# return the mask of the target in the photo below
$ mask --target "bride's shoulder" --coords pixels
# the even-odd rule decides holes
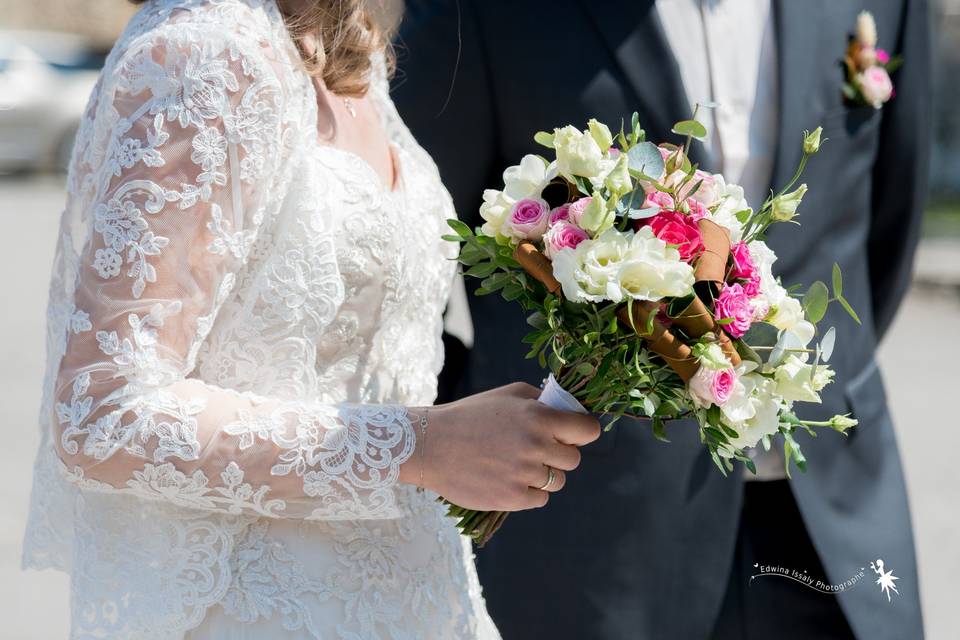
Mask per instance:
[[[225,59],[242,62],[245,74],[266,71],[264,64],[276,70],[290,65],[290,43],[283,20],[274,2],[266,0],[151,0],[132,19],[115,45],[106,63],[106,71],[123,71],[132,62],[147,56],[159,65],[169,70],[177,67],[178,57],[185,54],[194,59],[206,60]]]

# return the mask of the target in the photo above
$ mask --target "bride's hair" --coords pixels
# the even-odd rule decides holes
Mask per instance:
[[[383,55],[386,60],[388,73],[392,73],[395,61],[389,33],[376,22],[367,7],[367,0],[310,0],[296,3],[302,6],[295,11],[286,10],[282,1],[278,3],[288,29],[301,54],[309,73],[322,79],[327,88],[335,94],[350,97],[362,97],[368,89],[372,60],[375,55]],[[307,53],[301,43],[304,36],[314,36],[319,46],[313,55]],[[146,0],[130,0],[137,5]]]

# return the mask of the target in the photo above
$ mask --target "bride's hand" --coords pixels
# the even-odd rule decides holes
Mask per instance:
[[[418,450],[424,443],[419,441],[417,454],[401,470],[402,480],[417,483],[422,464],[424,486],[456,504],[469,509],[489,511],[514,511],[545,506],[549,491],[541,490],[549,478],[549,468],[554,469],[554,478],[547,490],[559,491],[565,483],[565,471],[571,471],[579,465],[581,452],[576,448],[596,440],[601,432],[599,422],[592,416],[554,410],[537,401],[540,390],[528,384],[516,383],[428,409],[428,428],[424,452]]]

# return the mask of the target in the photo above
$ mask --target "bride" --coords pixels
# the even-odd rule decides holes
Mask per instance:
[[[112,51],[90,102],[74,150],[49,300],[46,381],[25,559],[26,566],[62,568],[71,574],[72,638],[497,638],[482,601],[469,547],[435,498],[438,493],[469,508],[511,510],[541,507],[580,460],[577,447],[598,437],[599,425],[590,417],[553,411],[536,402],[537,389],[517,384],[431,408],[441,361],[441,315],[454,270],[455,247],[440,239],[453,207],[432,162],[401,122],[388,96],[385,42],[357,0],[152,0],[144,4]]]

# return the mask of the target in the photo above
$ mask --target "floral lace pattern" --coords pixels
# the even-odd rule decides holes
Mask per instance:
[[[388,192],[372,169],[357,156],[317,143],[315,95],[273,0],[152,0],[136,15],[110,55],[84,116],[75,147],[49,298],[47,372],[40,418],[41,436],[23,564],[64,569],[72,574],[72,637],[165,638],[235,636],[341,638],[497,637],[483,607],[470,555],[434,500],[397,483],[399,467],[413,453],[416,435],[405,407],[431,404],[442,357],[441,315],[453,273],[453,247],[439,239],[453,208],[431,160],[415,143],[390,102],[381,64],[370,89],[400,166],[401,188]]]

